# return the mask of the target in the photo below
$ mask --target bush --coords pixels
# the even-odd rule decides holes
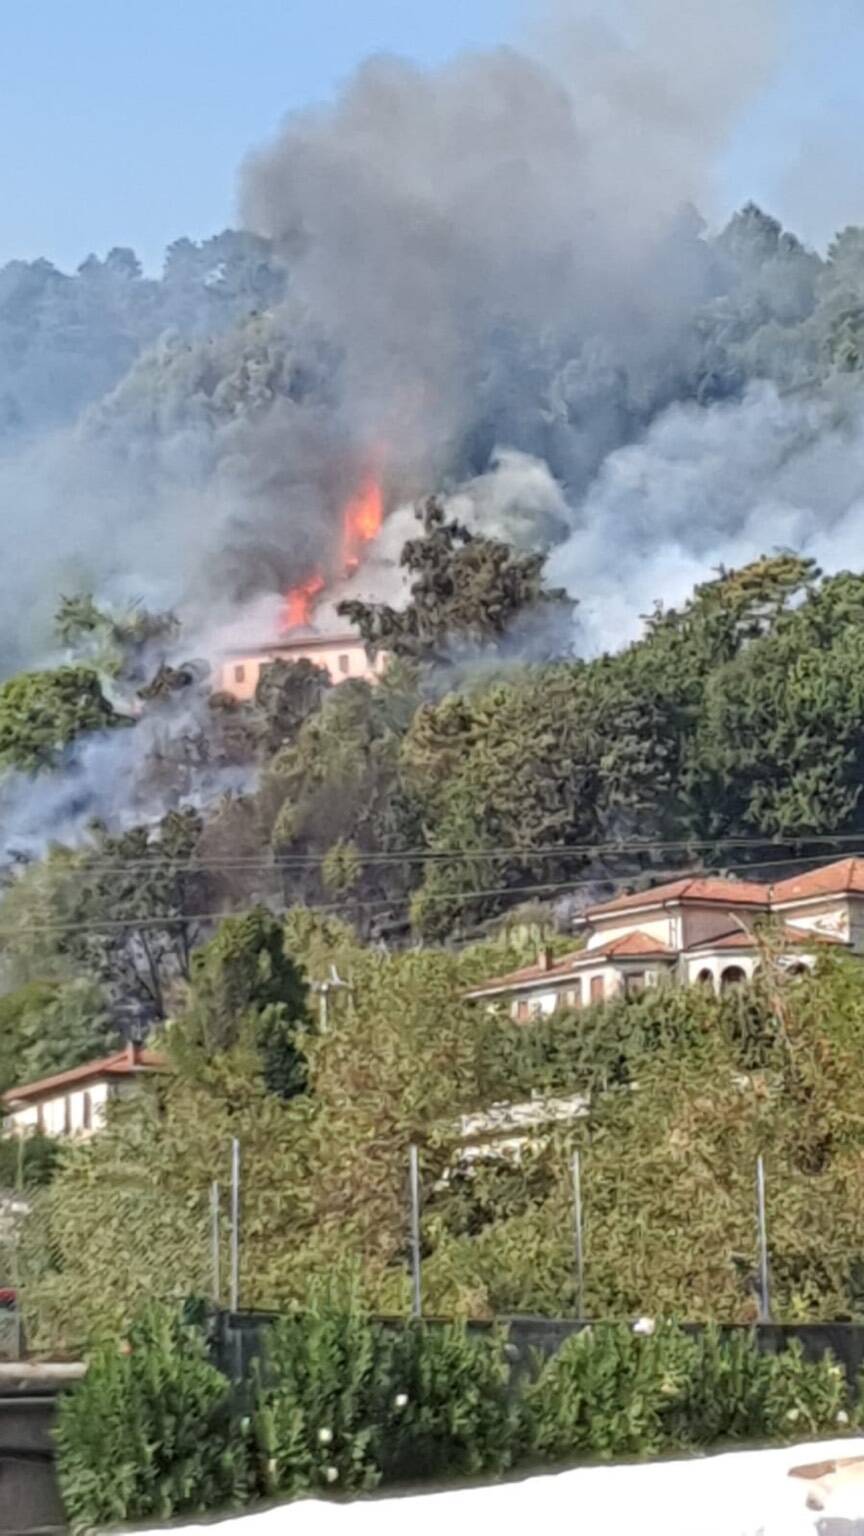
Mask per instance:
[[[682,1421],[677,1439],[682,1444],[707,1446],[728,1440],[781,1440],[822,1433],[835,1433],[850,1423],[853,1416],[851,1398],[842,1368],[829,1352],[816,1362],[806,1360],[799,1342],[794,1340],[778,1355],[762,1354],[754,1334],[743,1331],[722,1335],[715,1329],[708,1329],[697,1339],[689,1394],[682,1406]]]
[[[779,1440],[839,1430],[850,1423],[854,1412],[842,1369],[829,1353],[816,1363],[807,1361],[797,1340],[778,1356],[761,1354],[752,1333],[722,1335],[713,1328],[692,1339],[673,1325],[661,1325],[651,1336],[637,1336],[625,1324],[588,1329],[568,1340],[556,1356],[544,1364],[523,1394],[523,1446],[528,1454],[557,1460],[583,1454],[603,1457],[652,1454],[677,1448],[714,1445],[729,1440]]]
[[[60,1488],[73,1531],[85,1531],[99,1525],[153,1517],[161,1520],[241,1502],[247,1492],[247,1458],[239,1428],[231,1419],[228,1380],[208,1362],[203,1335],[169,1309],[150,1304],[124,1340],[105,1341],[94,1352],[82,1383],[60,1399],[56,1434]]]
[[[511,1383],[505,1336],[497,1331],[472,1335],[463,1325],[386,1327],[367,1318],[353,1295],[337,1297],[332,1284],[311,1309],[282,1319],[270,1329],[253,1381],[248,1417],[231,1417],[228,1381],[207,1361],[203,1330],[166,1309],[150,1306],[132,1330],[125,1350],[116,1340],[96,1350],[84,1380],[60,1405],[57,1431],[59,1476],[73,1531],[111,1523],[209,1510],[256,1493],[287,1498],[328,1491],[357,1493],[387,1482],[501,1473],[519,1457],[550,1461],[647,1455],[730,1440],[782,1440],[836,1431],[860,1418],[840,1367],[830,1355],[809,1363],[797,1342],[777,1356],[760,1354],[755,1334],[709,1329],[693,1338],[671,1323],[641,1335],[625,1324],[595,1326],[573,1336],[525,1384]]]
[[[337,1311],[321,1305],[313,1310],[279,1320],[268,1333],[263,1358],[258,1367],[252,1421],[261,1490],[267,1494],[293,1497],[326,1487],[354,1492],[375,1486],[381,1475],[374,1451],[377,1414],[382,1394],[381,1373],[387,1362],[382,1362],[379,1332],[360,1311]]]
[[[674,1438],[682,1445],[709,1446],[727,1440],[756,1440],[764,1433],[766,1384],[770,1360],[759,1352],[754,1334],[744,1329],[722,1334],[716,1327],[709,1327],[695,1337],[691,1376],[687,1395],[680,1405],[672,1426]]]
[[[843,1369],[829,1352],[816,1362],[806,1361],[800,1344],[796,1339],[777,1357],[763,1357],[765,1384],[761,1433],[769,1439],[794,1439],[819,1433],[834,1432],[851,1421],[850,1398]]]
[[[508,1368],[502,1335],[471,1337],[463,1326],[386,1328],[358,1312],[324,1306],[275,1323],[257,1371],[256,1399],[252,1419],[259,1469],[259,1485],[266,1494],[292,1497],[327,1488],[355,1493],[376,1486],[377,1482],[504,1471],[513,1458],[513,1416],[508,1397]]]
[[[606,1459],[619,1456],[655,1454],[670,1443],[669,1420],[689,1394],[695,1346],[675,1327],[663,1326],[650,1336],[636,1336],[626,1324],[588,1328],[568,1339],[557,1354],[543,1364],[524,1392],[522,1402],[522,1448],[529,1456],[557,1460],[585,1454]]]
[[[53,1177],[61,1146],[58,1140],[37,1132],[23,1138],[10,1134],[0,1135],[0,1189],[7,1190],[17,1189],[19,1182],[26,1191],[49,1185]]]
[[[436,1328],[414,1323],[392,1336],[388,1362],[390,1388],[380,1416],[379,1439],[382,1468],[387,1479],[417,1479],[436,1475],[459,1476],[487,1472],[500,1473],[512,1464],[514,1453],[514,1415],[508,1396],[509,1371],[503,1334],[471,1336],[462,1324]]]

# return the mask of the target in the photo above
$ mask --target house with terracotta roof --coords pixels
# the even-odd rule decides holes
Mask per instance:
[[[514,1018],[525,1020],[564,1008],[576,1008],[603,1001],[621,992],[632,993],[665,980],[708,985],[718,992],[752,978],[759,961],[756,929],[769,920],[785,942],[781,963],[794,972],[811,969],[822,946],[833,944],[864,955],[864,859],[850,858],[771,885],[728,878],[687,878],[617,897],[589,908],[584,917],[584,947],[556,960],[543,951],[534,964],[485,982],[467,994],[469,999],[507,1007]]]
[[[166,1070],[166,1060],[156,1052],[131,1043],[124,1049],[66,1071],[8,1090],[1,1099],[5,1131],[21,1135],[39,1132],[54,1137],[87,1138],[104,1123],[107,1105],[114,1098],[127,1096],[137,1089],[143,1079]]]

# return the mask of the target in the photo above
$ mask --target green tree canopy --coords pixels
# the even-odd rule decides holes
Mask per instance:
[[[400,560],[411,579],[409,601],[403,609],[349,599],[339,604],[338,612],[357,626],[369,649],[426,662],[445,662],[462,650],[474,651],[500,647],[509,638],[515,653],[557,654],[570,649],[574,603],[562,589],[547,589],[543,579],[544,555],[519,551],[501,541],[474,534],[455,520],[448,520],[443,502],[432,496],[417,509],[423,534],[406,542]]]
[[[66,747],[82,734],[131,725],[133,720],[117,713],[103,693],[98,674],[87,666],[63,666],[52,671],[20,673],[0,685],[0,768],[15,768],[32,772],[57,766]]]
[[[331,684],[328,672],[305,658],[292,662],[279,658],[262,667],[255,693],[255,709],[260,725],[262,751],[268,756],[294,740],[304,722],[318,710]]]
[[[239,916],[225,918],[213,938],[192,955],[188,1005],[167,1036],[181,1064],[189,1058],[195,1070],[202,1070],[213,1057],[237,1050],[252,1050],[260,1055],[263,1078],[269,1090],[288,1099],[306,1086],[306,1063],[299,1037],[309,1024],[306,984],[301,970],[286,951],[283,923],[262,906]]]

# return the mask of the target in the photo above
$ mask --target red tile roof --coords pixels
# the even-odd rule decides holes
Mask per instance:
[[[719,878],[688,878],[624,895],[588,909],[586,915],[589,920],[596,916],[612,914],[618,911],[682,901],[717,903],[762,907],[767,907],[770,899],[770,887],[758,883]]]
[[[585,951],[581,949],[570,953],[549,965],[544,965],[538,962],[505,975],[484,981],[466,995],[470,998],[490,990],[508,988],[569,974],[575,963],[584,957]]]
[[[650,935],[637,931],[620,937],[608,945],[573,952],[548,967],[536,964],[484,982],[466,994],[467,999],[474,999],[496,990],[516,990],[521,987],[549,981],[559,981],[610,958],[674,957],[675,952],[663,943]]]
[[[149,1072],[168,1070],[165,1057],[151,1050],[126,1048],[109,1056],[85,1063],[78,1067],[23,1085],[17,1086],[3,1094],[1,1102],[8,1108],[21,1100],[37,1099],[76,1085],[105,1078],[121,1078]]]
[[[585,952],[604,957],[640,957],[652,955],[663,956],[672,956],[675,952],[665,943],[642,931],[635,931],[612,941],[609,945]]]
[[[864,894],[864,859],[851,857],[801,875],[792,877],[776,884],[772,890],[772,900],[775,904],[827,895],[841,894],[845,892]]]

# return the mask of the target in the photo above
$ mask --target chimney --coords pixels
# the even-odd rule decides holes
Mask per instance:
[[[141,1045],[136,1039],[130,1038],[127,1043],[127,1048],[126,1052],[128,1067],[133,1068],[140,1064],[141,1054]]]
[[[548,945],[542,945],[538,952],[538,958],[537,962],[540,970],[546,972],[550,970],[553,962],[552,952]]]

